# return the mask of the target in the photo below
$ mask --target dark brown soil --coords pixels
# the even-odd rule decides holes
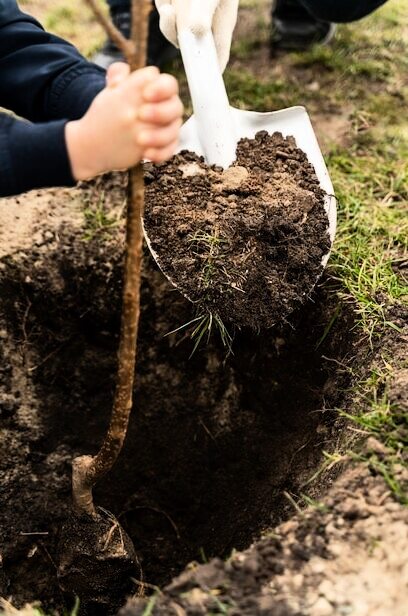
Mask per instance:
[[[225,322],[258,330],[283,321],[310,293],[322,271],[322,257],[329,251],[328,220],[324,207],[325,193],[321,190],[313,168],[292,137],[286,139],[279,133],[269,134],[264,131],[257,134],[254,140],[243,139],[238,143],[236,163],[225,171],[214,166],[208,167],[201,158],[190,152],[183,152],[166,163],[146,168],[147,196],[145,227],[161,268],[186,296],[196,303],[198,315],[210,313]]]
[[[187,569],[159,594],[149,600],[134,599],[120,612],[120,616],[143,616],[150,602],[150,613],[154,616],[202,616],[227,614],[231,616],[340,616],[344,614],[403,616],[407,613],[408,603],[405,581],[407,537],[408,512],[394,501],[382,478],[371,475],[367,468],[359,467],[347,470],[321,504],[310,508],[277,528],[245,551],[234,555],[226,561],[217,558],[208,563]]]
[[[292,507],[283,492],[295,494],[318,467],[332,440],[337,441],[343,425],[334,412],[350,375],[343,368],[354,355],[351,311],[345,306],[339,310],[337,298],[320,286],[290,325],[283,324],[263,338],[246,331],[237,332],[233,356],[226,360],[223,345],[213,340],[190,359],[191,341],[181,333],[164,336],[178,325],[192,318],[192,305],[170,285],[147,255],[143,272],[142,315],[134,409],[125,448],[116,468],[96,490],[96,503],[114,513],[134,543],[146,582],[163,586],[191,560],[228,556],[232,549],[244,549],[263,531],[289,516]],[[1,556],[0,593],[19,605],[27,601],[42,600],[46,608],[59,608],[73,598],[59,590],[57,576],[59,532],[70,511],[70,462],[75,455],[95,453],[106,428],[114,390],[119,324],[123,235],[119,228],[110,239],[98,236],[86,242],[82,231],[61,228],[57,234],[46,232],[33,250],[3,259],[0,275],[0,400],[2,437],[0,463],[0,546]],[[92,203],[106,184],[111,179],[98,181],[89,188]],[[119,177],[112,199],[123,203],[123,186]],[[328,335],[323,335],[334,314],[338,315]],[[317,482],[306,489],[318,490]]]

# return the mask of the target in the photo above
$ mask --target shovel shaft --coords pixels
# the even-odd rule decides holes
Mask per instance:
[[[196,121],[198,136],[207,163],[221,166],[225,168],[229,167],[236,158],[236,148],[237,142],[232,115],[230,109],[228,98],[219,65],[214,40],[212,34],[208,33],[198,36],[185,29],[179,32],[178,39],[186,73]]]

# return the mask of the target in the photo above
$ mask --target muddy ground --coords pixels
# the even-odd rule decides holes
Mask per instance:
[[[408,545],[404,510],[390,496],[382,479],[371,476],[364,465],[346,473],[325,497],[343,466],[338,465],[311,480],[324,462],[324,451],[337,451],[350,428],[335,410],[340,407],[353,411],[349,387],[367,371],[377,352],[355,336],[353,307],[338,302],[334,281],[324,277],[305,307],[293,315],[289,323],[260,337],[245,331],[237,332],[230,357],[216,337],[190,359],[192,344],[186,333],[166,334],[191,319],[192,305],[171,287],[147,254],[143,274],[142,316],[134,410],[126,445],[117,466],[96,491],[96,503],[115,513],[133,540],[142,566],[141,579],[134,582],[135,596],[143,589],[153,597],[130,602],[126,614],[266,614],[288,616],[347,614],[401,616],[406,613],[403,590],[407,572],[401,556]],[[70,462],[75,455],[95,452],[106,428],[113,393],[119,324],[123,235],[121,217],[123,193],[117,190],[108,204],[109,220],[101,218],[95,196],[109,191],[112,181],[108,178],[79,190],[24,195],[18,204],[34,213],[22,236],[17,226],[3,235],[0,274],[0,419],[1,423],[0,490],[0,594],[17,606],[40,599],[47,610],[61,610],[73,600],[59,590],[56,574],[58,533],[70,507]],[[325,504],[296,515],[294,503],[303,492]],[[405,337],[395,331],[381,346],[403,357]],[[3,200],[0,211],[7,214],[14,200]],[[403,331],[404,314],[393,317]],[[404,404],[404,386],[395,395]],[[83,204],[92,204],[83,217]],[[328,335],[326,326],[335,318]],[[188,566],[191,561],[208,564]],[[151,590],[166,587],[162,594]]]

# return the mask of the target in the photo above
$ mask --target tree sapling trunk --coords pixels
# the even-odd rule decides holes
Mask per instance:
[[[118,375],[115,395],[109,428],[99,451],[95,456],[80,456],[73,460],[73,490],[74,514],[64,527],[60,543],[60,558],[59,577],[62,588],[78,595],[85,604],[96,603],[105,605],[108,610],[131,589],[131,576],[140,578],[137,558],[131,541],[112,514],[94,505],[92,491],[94,486],[114,465],[123,446],[131,410],[136,356],[136,348],[140,308],[141,267],[143,238],[142,221],[144,206],[144,181],[142,164],[129,171],[126,231],[126,251],[124,271],[124,283],[120,341],[118,356]],[[99,8],[94,0],[86,0],[108,35],[122,51],[132,70],[136,70],[145,66],[148,28],[148,18],[151,8],[151,0],[132,0],[132,27],[131,40],[127,40]]]

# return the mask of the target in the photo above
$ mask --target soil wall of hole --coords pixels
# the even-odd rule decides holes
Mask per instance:
[[[349,383],[345,367],[354,357],[351,313],[329,290],[330,282],[324,279],[304,306],[283,326],[257,335],[237,330],[230,357],[215,337],[190,359],[192,345],[186,333],[165,335],[193,318],[192,305],[172,288],[146,254],[143,277],[142,314],[134,409],[125,448],[114,470],[95,491],[96,503],[114,512],[136,544],[146,582],[160,586],[170,581],[189,561],[228,556],[234,548],[245,549],[252,540],[287,517],[292,507],[282,493],[295,494],[306,490],[315,495],[326,489],[319,482],[303,487],[322,462],[322,453],[340,440],[343,426],[333,409],[341,403],[342,393]],[[59,529],[70,505],[70,462],[75,454],[96,452],[107,425],[114,390],[121,290],[122,238],[84,241],[82,234],[66,228],[49,238],[36,250],[4,259],[0,273],[0,405],[1,415],[0,534],[1,544],[0,595],[11,597],[16,605],[40,599],[46,608],[60,608],[69,599],[59,591],[56,576],[56,546]]]

